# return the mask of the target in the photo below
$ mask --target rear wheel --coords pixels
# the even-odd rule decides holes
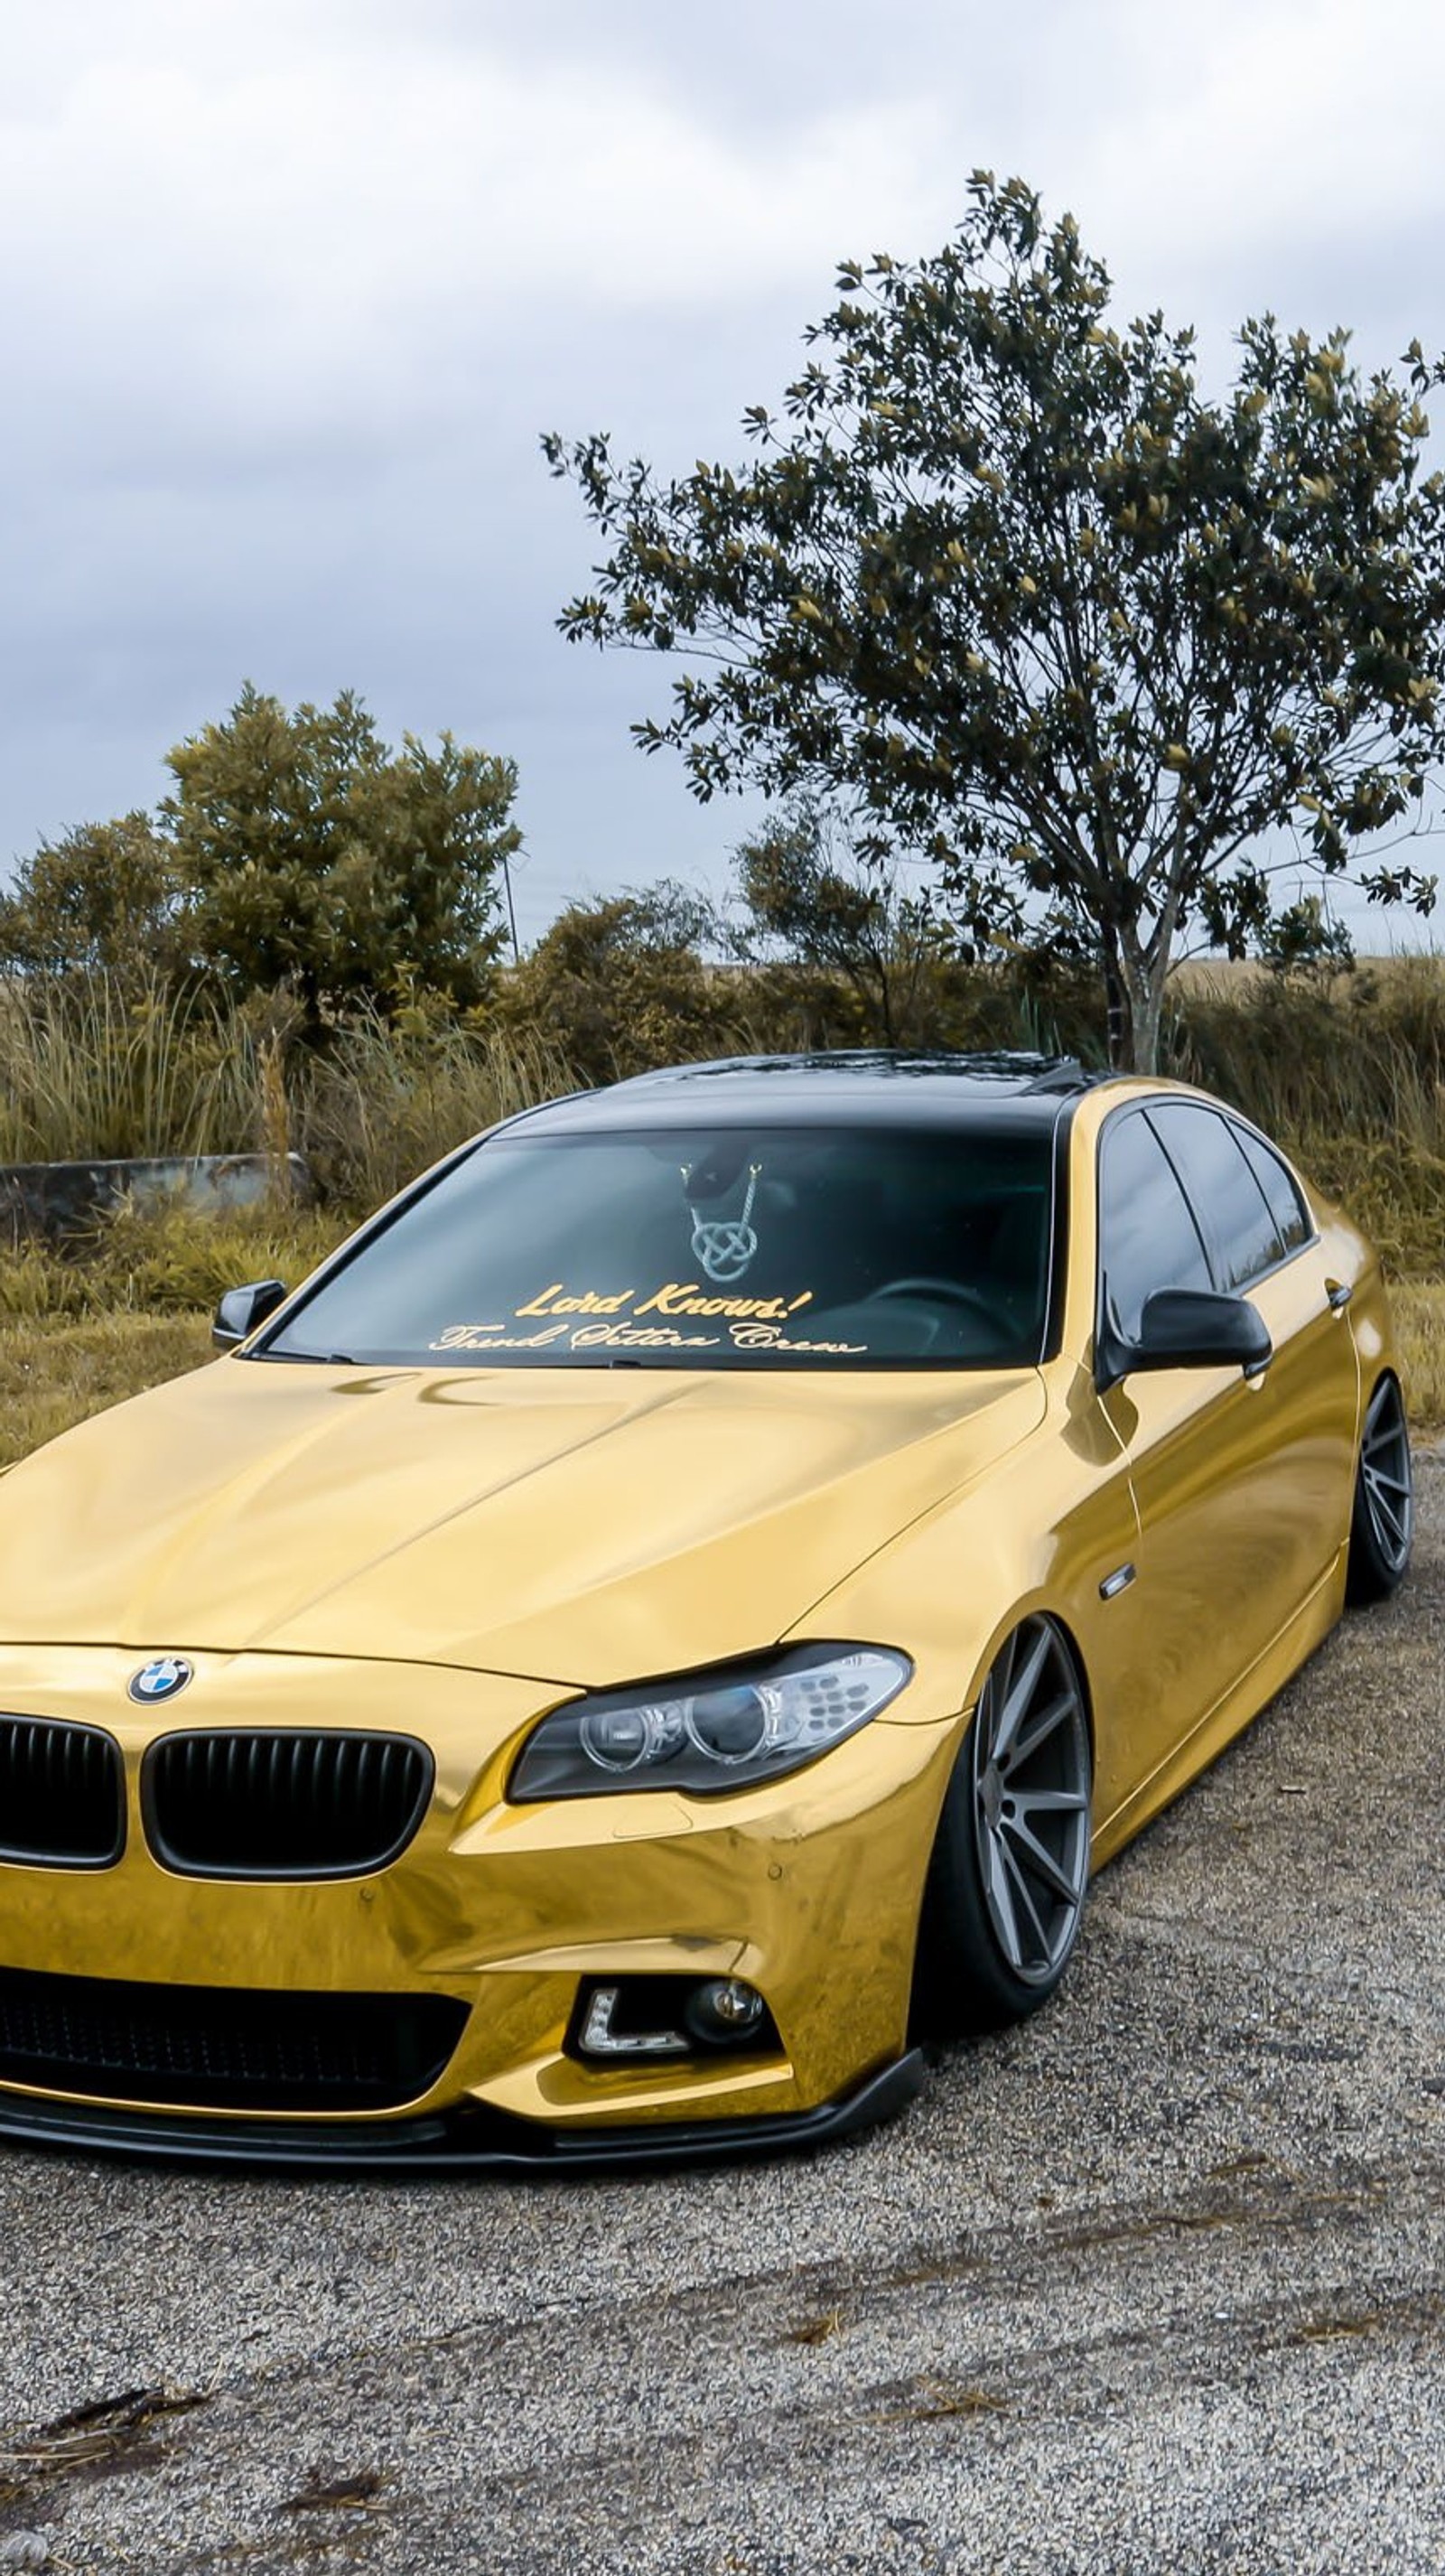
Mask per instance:
[[[1077,1938],[1088,1880],[1092,1755],[1083,1685],[1071,1646],[1056,1621],[1035,1614],[1013,1631],[990,1670],[948,1788],[926,1883],[915,1982],[915,2025],[921,2037],[943,2038],[998,2027],[1039,2007],[1057,1987]]]
[[[1348,1561],[1347,1594],[1352,1603],[1365,1603],[1386,1598],[1397,1589],[1408,1567],[1413,1535],[1413,1472],[1403,1400],[1397,1380],[1386,1375],[1377,1384],[1366,1412],[1357,1473]]]

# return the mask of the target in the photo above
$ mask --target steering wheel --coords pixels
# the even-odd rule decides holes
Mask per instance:
[[[986,1322],[996,1337],[1002,1328],[999,1316],[983,1294],[957,1281],[928,1275],[898,1278],[871,1292],[874,1300],[917,1295],[944,1299],[969,1310]]]

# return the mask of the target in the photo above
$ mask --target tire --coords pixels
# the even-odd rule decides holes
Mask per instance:
[[[1406,1418],[1399,1383],[1388,1374],[1378,1381],[1366,1411],[1355,1487],[1347,1569],[1346,1598],[1354,1605],[1385,1600],[1397,1590],[1409,1565],[1414,1527],[1413,1474]]]
[[[1092,1761],[1084,1682],[1071,1645],[1055,1620],[1039,1614],[1024,1620],[1005,1643],[990,1670],[947,1789],[925,1887],[915,1974],[913,2022],[915,2038],[943,2040],[1003,2027],[1040,2007],[1059,1986],[1078,1935],[1089,1874]]]

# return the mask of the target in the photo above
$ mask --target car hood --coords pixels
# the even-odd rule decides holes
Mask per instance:
[[[634,1371],[381,1371],[226,1359],[94,1418],[25,1461],[0,1482],[0,1641],[122,1645],[140,1652],[202,1648],[417,1660],[581,1685],[615,1682],[732,1656],[775,1641],[863,1559],[1022,1439],[1044,1411],[1039,1373],[764,1376]]]

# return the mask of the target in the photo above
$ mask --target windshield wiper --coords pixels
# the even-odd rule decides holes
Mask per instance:
[[[272,1350],[267,1349],[248,1355],[254,1358],[297,1364],[326,1365],[357,1365],[353,1355],[334,1351],[325,1354],[292,1349]]]

